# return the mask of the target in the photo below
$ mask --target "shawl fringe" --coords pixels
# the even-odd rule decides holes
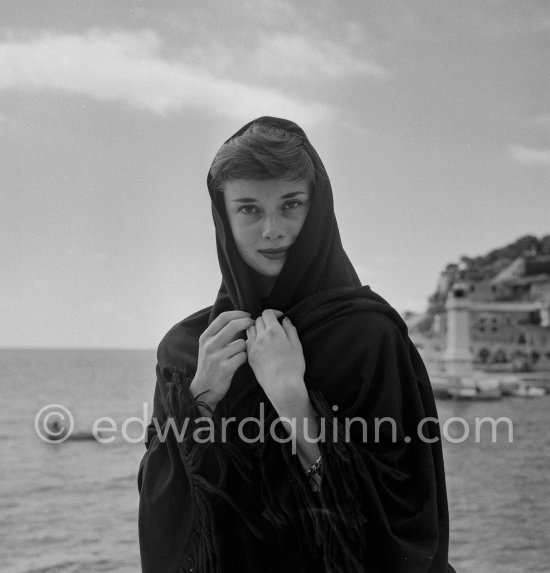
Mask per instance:
[[[193,522],[191,535],[187,545],[187,550],[182,565],[183,571],[197,571],[201,573],[222,573],[219,557],[220,549],[215,528],[215,513],[212,503],[213,496],[223,499],[238,513],[255,536],[261,535],[236,504],[223,490],[227,474],[228,460],[230,460],[243,478],[248,481],[251,467],[249,463],[232,443],[222,443],[217,416],[207,403],[200,399],[203,394],[193,397],[189,389],[193,377],[187,376],[185,372],[173,370],[171,381],[166,384],[167,391],[165,405],[168,419],[173,418],[179,435],[184,429],[183,439],[178,439],[178,446],[182,463],[187,467],[195,506],[192,518]],[[201,407],[207,410],[213,422],[214,440],[204,443],[195,441],[194,432],[206,424]],[[200,470],[206,457],[211,454],[214,456],[219,476],[216,483],[212,483],[201,474]]]
[[[281,533],[299,516],[299,538],[303,539],[309,550],[323,565],[326,573],[364,573],[364,553],[367,521],[361,505],[362,477],[369,474],[358,450],[351,443],[345,443],[343,430],[338,426],[337,442],[333,442],[334,413],[330,408],[321,392],[314,389],[309,389],[310,399],[320,418],[325,418],[325,439],[319,442],[323,463],[321,467],[321,484],[319,490],[306,476],[297,456],[292,454],[286,443],[281,445],[282,458],[290,474],[289,484],[292,500],[280,490],[280,483],[270,483],[269,465],[262,460],[262,493],[266,508],[266,516]],[[263,453],[267,457],[265,447]]]

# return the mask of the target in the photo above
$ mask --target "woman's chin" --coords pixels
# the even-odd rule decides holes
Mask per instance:
[[[262,278],[272,279],[276,279],[280,273],[284,265],[284,259],[279,261],[273,261],[267,264],[254,264],[253,267],[250,263],[246,263],[252,271],[257,275]]]
[[[266,278],[270,278],[273,279],[277,278],[281,271],[282,267],[282,266],[278,269],[274,270],[272,269],[260,271],[257,273],[259,274]]]
[[[249,270],[253,281],[256,285],[256,287],[260,293],[260,296],[265,296],[269,293],[281,271],[283,264],[277,269],[272,266],[270,268],[266,268],[263,266],[256,265],[253,267],[248,264]]]

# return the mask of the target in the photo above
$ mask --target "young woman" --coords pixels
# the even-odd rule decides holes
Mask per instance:
[[[259,573],[338,572],[439,573],[453,570],[447,565],[448,517],[443,463],[434,401],[427,373],[399,315],[379,295],[362,286],[340,243],[329,180],[319,157],[300,128],[289,121],[264,116],[242,127],[218,152],[208,175],[222,284],[214,304],[173,326],[159,346],[153,418],[138,480],[140,492],[139,530],[143,572],[166,573],[179,571]]]

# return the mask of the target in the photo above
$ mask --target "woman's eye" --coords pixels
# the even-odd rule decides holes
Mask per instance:
[[[290,200],[285,203],[284,206],[285,209],[294,209],[302,205],[302,202],[297,200]]]
[[[257,207],[253,205],[245,205],[241,207],[240,207],[238,211],[245,214],[252,214],[257,212]]]

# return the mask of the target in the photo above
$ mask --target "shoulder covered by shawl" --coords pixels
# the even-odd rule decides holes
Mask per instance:
[[[200,415],[196,401],[189,392],[189,384],[196,370],[198,338],[206,326],[211,307],[195,313],[173,326],[163,338],[158,347],[157,382],[155,389],[153,416],[147,430],[147,451],[141,462],[138,474],[138,487],[140,491],[139,530],[142,571],[151,573],[159,571],[173,572],[186,570],[191,555],[196,555],[198,545],[210,547],[208,559],[212,558],[212,545],[201,544],[200,539],[207,538],[206,526],[212,523],[212,511],[208,499],[215,489],[201,474],[199,467],[208,448],[194,442],[193,435],[197,428],[196,418]]]
[[[188,375],[192,376],[196,367],[196,360],[198,352],[198,338],[208,325],[208,319],[212,308],[211,306],[200,310],[187,317],[176,324],[166,333],[159,344],[157,351],[157,358],[159,369],[163,374],[167,374],[175,369],[180,370]]]
[[[423,365],[416,364],[416,350],[409,340],[406,325],[396,311],[380,297],[371,291],[368,286],[357,289],[339,289],[319,297],[312,297],[311,301],[296,309],[296,315],[291,317],[295,322],[303,345],[306,362],[306,382],[310,388],[315,388],[323,392],[327,400],[333,400],[342,407],[353,410],[382,390],[389,391],[392,386],[393,401],[399,401],[399,387],[406,386],[417,387],[417,378],[424,377]]]
[[[312,353],[311,360],[306,359],[306,363],[316,369],[329,373],[332,379],[340,374],[363,371],[366,365],[375,369],[384,358],[388,358],[387,353],[408,354],[409,344],[408,337],[390,317],[383,313],[359,307],[355,310],[332,317],[317,325],[314,329],[306,330],[302,333],[302,338],[307,348],[308,353]],[[322,390],[330,392],[330,388],[323,384]],[[349,379],[344,381],[353,386],[353,380]],[[312,381],[313,385],[319,386],[319,382]]]

